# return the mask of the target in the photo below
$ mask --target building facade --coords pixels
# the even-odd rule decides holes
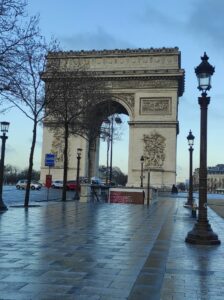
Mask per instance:
[[[223,190],[224,193],[224,164],[219,164],[217,165],[212,167],[208,167],[207,170],[207,186],[208,192],[218,192]],[[199,168],[195,169],[193,177],[193,182],[195,189],[198,189],[199,185]]]

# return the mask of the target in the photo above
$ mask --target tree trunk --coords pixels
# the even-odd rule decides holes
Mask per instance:
[[[68,163],[68,142],[69,134],[68,125],[66,122],[65,126],[64,139],[64,162],[63,179],[63,184],[62,197],[62,201],[66,201],[66,193],[67,189],[66,187],[67,179]]]
[[[95,144],[94,146],[95,140],[90,137],[89,139],[88,148],[88,181],[91,182],[91,178],[95,175],[93,171],[94,167],[93,169],[94,160],[93,158],[94,158],[93,154],[94,148]]]
[[[33,165],[33,161],[35,146],[36,142],[37,130],[37,125],[38,123],[36,119],[34,119],[33,130],[32,142],[31,147],[29,159],[29,164],[27,176],[27,183],[26,190],[25,194],[24,207],[28,207],[29,206],[30,190],[30,186],[32,177]]]
[[[90,141],[89,139],[88,146],[88,171],[87,169],[88,173],[87,171],[88,182],[91,182],[91,176],[90,172],[91,168],[91,150]]]

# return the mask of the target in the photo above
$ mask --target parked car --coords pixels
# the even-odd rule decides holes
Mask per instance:
[[[26,189],[27,184],[27,180],[25,179],[21,180],[19,180],[16,184],[16,188],[19,189]],[[32,180],[30,186],[31,189],[33,190],[37,190],[41,189],[42,185],[37,181]]]
[[[80,176],[79,178],[79,182],[82,183],[88,183],[88,178],[83,176]]]
[[[101,179],[97,177],[95,177],[95,176],[91,178],[91,184],[98,185],[102,185],[103,183]]]
[[[74,180],[69,180],[71,181],[67,181],[66,186],[67,190],[74,190],[79,191],[80,190],[80,186],[79,184],[79,188],[76,181]]]
[[[106,185],[102,180],[101,178],[97,177],[95,177],[95,176],[91,178],[91,185],[105,186]]]
[[[61,180],[55,180],[53,181],[52,182],[51,187],[54,188],[63,188],[63,181]]]

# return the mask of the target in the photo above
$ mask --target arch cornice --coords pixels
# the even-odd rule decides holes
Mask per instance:
[[[173,54],[174,53],[179,53],[179,48],[177,47],[168,47],[156,48],[152,47],[150,48],[137,48],[129,49],[131,48],[123,49],[109,49],[97,50],[72,50],[68,51],[50,52],[49,55],[55,57],[56,55],[61,57],[62,56],[66,56],[66,57],[70,55],[73,57],[74,56],[78,56],[78,57],[82,56],[86,56],[93,55],[94,57],[97,55],[101,55],[99,56],[105,55],[109,55],[113,54],[118,55],[122,55],[120,56],[131,54],[129,55],[138,54],[152,54],[165,53],[165,54],[169,53]]]
[[[124,76],[112,76],[110,77],[100,77],[102,78],[100,79],[105,81],[107,87],[113,89],[145,89],[149,88],[149,89],[153,88],[153,89],[157,88],[172,89],[172,88],[178,90],[178,96],[182,96],[184,91],[184,81],[182,80],[182,76],[128,76],[130,77]]]
[[[103,71],[99,72],[94,72],[94,77],[99,80],[104,81],[106,86],[111,89],[133,89],[156,88],[174,88],[178,90],[178,96],[182,96],[184,91],[184,81],[183,79],[184,73],[183,69],[178,72],[169,73],[171,72],[163,73],[159,72],[151,73],[153,72],[147,73],[141,73],[136,74],[135,72],[119,72],[121,71],[113,72],[107,72]],[[42,79],[46,82],[50,82],[55,79],[53,74],[50,72],[46,72],[42,74]],[[76,78],[77,74],[73,72],[66,72],[66,78],[70,74],[69,78]],[[60,72],[59,78],[63,78],[65,72]],[[89,72],[89,73],[91,77],[91,72]]]

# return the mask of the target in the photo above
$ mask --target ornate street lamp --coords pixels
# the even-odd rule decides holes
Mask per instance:
[[[80,166],[81,154],[82,150],[81,148],[77,148],[77,167],[76,182],[77,187],[76,190],[74,199],[77,200],[81,199],[80,198],[79,192],[80,192],[79,176],[80,172]]]
[[[198,88],[202,93],[198,100],[201,109],[200,134],[200,157],[199,180],[199,212],[197,221],[194,226],[194,227],[188,234],[185,241],[192,244],[209,245],[216,245],[221,243],[218,237],[213,231],[207,217],[207,108],[210,101],[210,97],[207,97],[207,92],[211,87],[211,76],[213,75],[215,68],[209,64],[208,60],[208,56],[204,53],[201,64],[195,68],[195,72],[197,76],[199,85]]]
[[[6,133],[8,132],[9,124],[11,123],[7,122],[3,121],[4,122],[0,122],[1,128],[1,132],[3,133],[0,137],[2,140],[1,156],[0,169],[0,211],[4,211],[7,210],[7,206],[4,203],[2,197],[3,187],[4,171],[4,167],[5,149],[5,144],[8,137],[7,138]]]
[[[141,156],[140,160],[141,164],[141,174],[140,178],[141,182],[140,187],[143,188],[143,177],[144,179],[143,174],[143,168],[144,160],[144,156]]]
[[[189,189],[188,200],[186,204],[184,205],[191,207],[193,206],[193,181],[192,172],[192,168],[193,158],[192,160],[193,154],[193,150],[194,140],[195,138],[190,129],[189,135],[187,137],[189,148],[189,155],[190,153],[189,160]]]

